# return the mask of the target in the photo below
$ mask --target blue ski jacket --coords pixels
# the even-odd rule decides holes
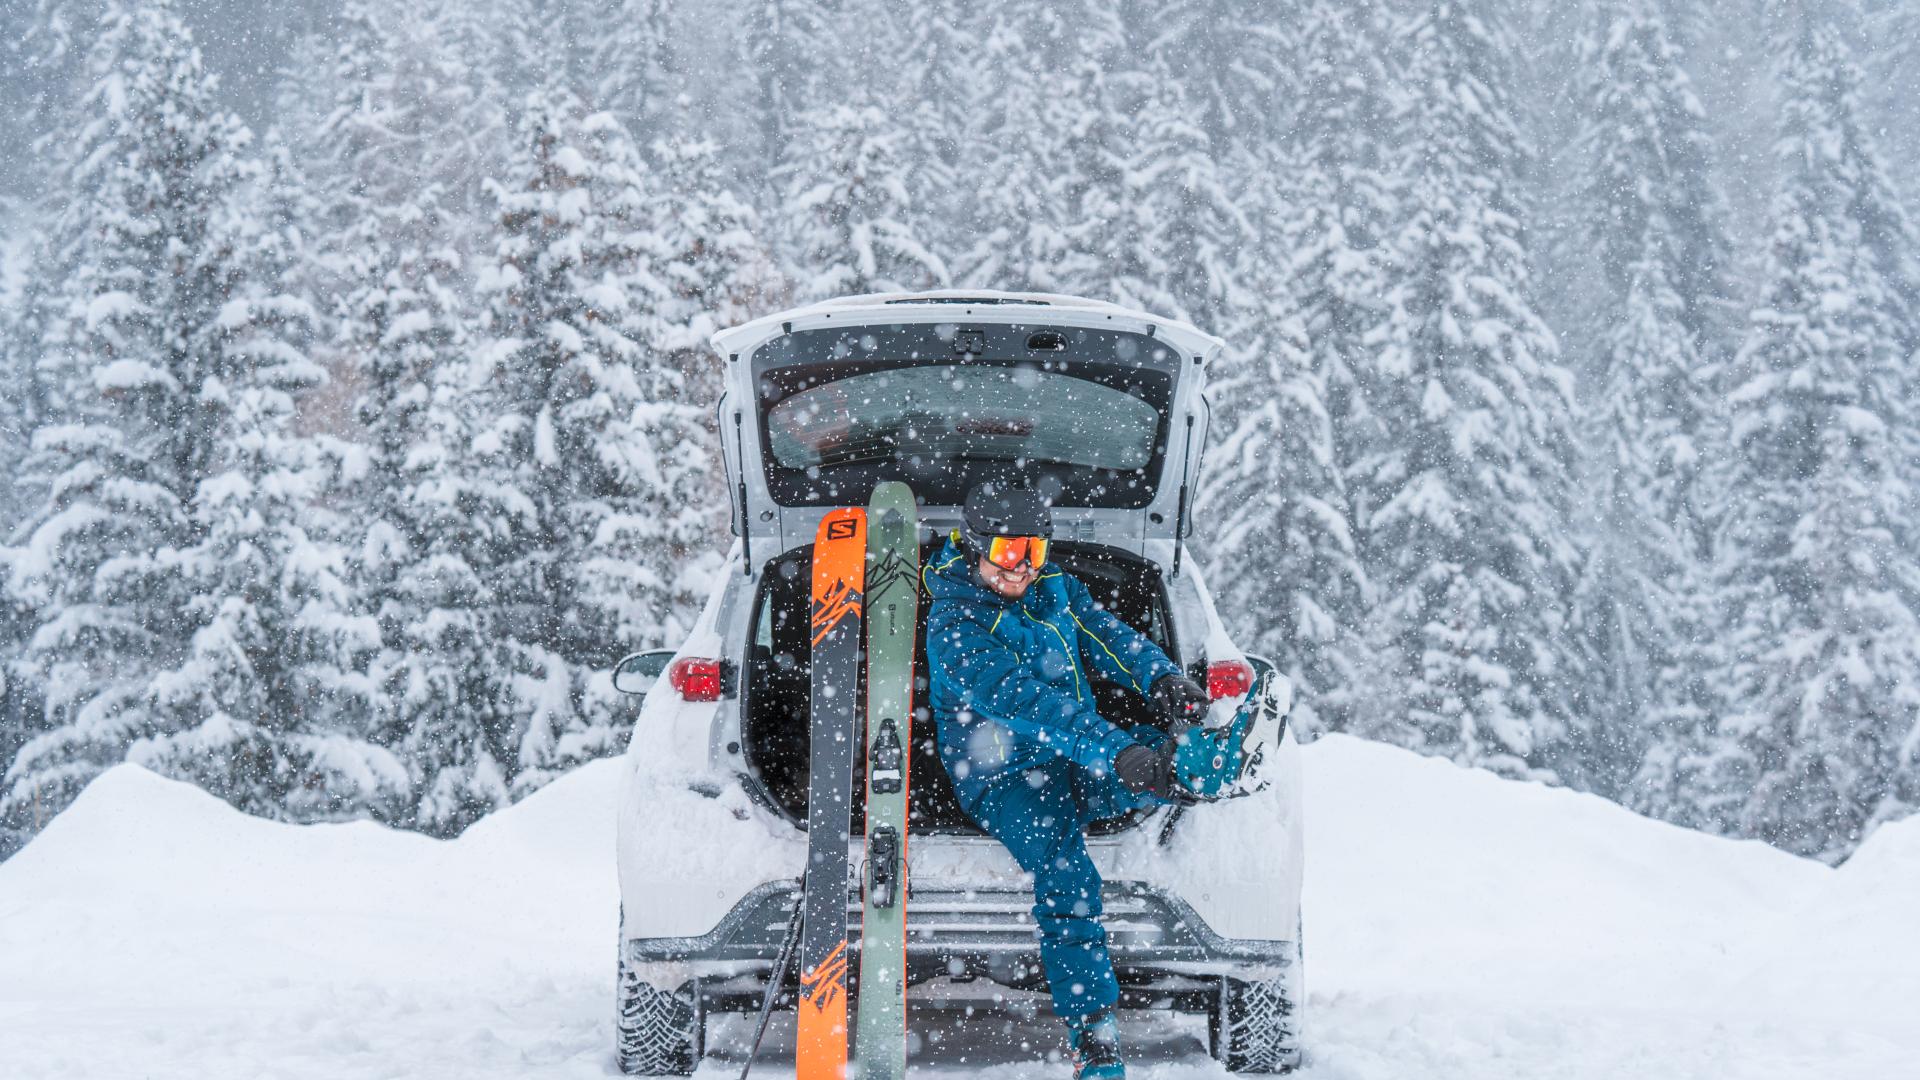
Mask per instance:
[[[971,558],[951,539],[922,570],[923,585],[930,599],[926,650],[930,674],[929,705],[938,729],[941,756],[964,808],[971,810],[995,779],[1066,758],[1097,776],[1107,775],[1118,753],[1137,740],[1098,714],[1085,667],[1089,662],[1103,675],[1145,696],[1156,680],[1179,669],[1152,641],[1097,604],[1084,584],[1055,565],[1046,566],[1024,597],[1011,601],[992,592],[976,576]]]

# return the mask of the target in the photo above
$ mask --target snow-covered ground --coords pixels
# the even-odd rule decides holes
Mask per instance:
[[[1302,1076],[1332,1080],[1676,1077],[1901,1080],[1920,1076],[1920,818],[1882,829],[1838,872],[1755,844],[1721,841],[1636,817],[1595,798],[1500,779],[1337,736],[1307,748],[1309,1063]],[[128,766],[111,771],[0,872],[0,1078],[594,1078],[614,1073],[609,1047],[615,903],[612,824],[618,764],[586,768],[446,843],[361,824],[300,828],[246,818],[198,791]],[[915,1073],[1064,1078],[1055,1026],[1044,1017],[919,1009]],[[1187,1020],[1129,1018],[1137,1076],[1168,1080],[1226,1075],[1204,1055],[1201,1028]],[[741,1023],[727,1023],[702,1074],[737,1074]],[[776,1027],[758,1076],[790,1075],[790,1030]]]

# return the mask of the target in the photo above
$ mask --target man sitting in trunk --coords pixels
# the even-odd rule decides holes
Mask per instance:
[[[1030,489],[976,485],[965,500],[963,526],[922,571],[930,603],[926,649],[931,673],[930,707],[938,725],[940,752],[962,808],[1033,876],[1039,945],[1056,1013],[1066,1022],[1078,1080],[1109,1080],[1126,1075],[1113,1012],[1120,996],[1102,924],[1101,880],[1085,846],[1087,824],[1135,809],[1191,800],[1171,768],[1178,739],[1207,709],[1208,695],[1155,644],[1097,604],[1084,584],[1046,559],[1053,526],[1048,505]],[[1120,728],[1098,714],[1086,667],[1144,696],[1162,727]]]

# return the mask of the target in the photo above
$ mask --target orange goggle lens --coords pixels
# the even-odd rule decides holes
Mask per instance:
[[[1048,539],[1040,537],[1011,537],[997,536],[990,539],[987,556],[989,561],[1003,569],[1013,569],[1023,560],[1028,561],[1035,569],[1045,565],[1049,543]]]

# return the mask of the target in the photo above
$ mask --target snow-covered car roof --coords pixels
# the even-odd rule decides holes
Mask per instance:
[[[914,292],[867,294],[837,298],[776,313],[715,333],[711,342],[722,355],[742,355],[783,333],[841,323],[916,322],[955,320],[1025,323],[1077,326],[1129,323],[1175,346],[1181,353],[1209,360],[1225,342],[1185,322],[1094,299],[1058,294],[971,289],[951,289]]]

